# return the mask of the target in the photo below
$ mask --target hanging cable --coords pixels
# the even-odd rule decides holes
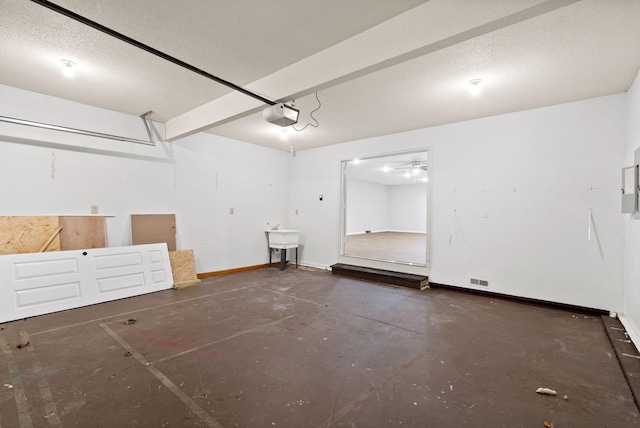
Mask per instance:
[[[315,96],[318,103],[318,107],[309,113],[311,119],[315,122],[315,126],[313,123],[309,122],[301,129],[297,129],[294,124],[293,126],[292,124],[292,128],[296,131],[300,132],[304,130],[309,126],[316,128],[320,125],[319,124],[318,120],[312,115],[322,107],[322,105],[318,97],[318,93],[316,91]]]

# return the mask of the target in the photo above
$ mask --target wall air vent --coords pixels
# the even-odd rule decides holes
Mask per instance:
[[[487,287],[489,286],[489,281],[487,280],[478,279],[474,278],[471,278],[470,281],[471,285],[475,285]]]

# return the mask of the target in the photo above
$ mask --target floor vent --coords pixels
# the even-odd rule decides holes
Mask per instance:
[[[489,281],[485,280],[478,279],[474,278],[471,278],[470,283],[473,285],[475,285],[487,287],[489,286]]]

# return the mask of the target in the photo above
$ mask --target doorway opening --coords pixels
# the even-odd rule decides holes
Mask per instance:
[[[428,260],[428,218],[429,158],[426,148],[422,150],[346,160],[342,162],[342,171],[343,195],[341,255],[346,257],[426,267]]]

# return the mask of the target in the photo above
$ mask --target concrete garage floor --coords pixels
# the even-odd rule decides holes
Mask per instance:
[[[442,289],[418,291],[336,277],[328,273],[289,268],[284,271],[266,269],[206,279],[201,286],[158,293],[4,324],[0,333],[0,427],[302,427],[544,427],[545,420],[557,427],[639,427],[640,416],[600,317]],[[537,387],[551,387],[559,393],[555,397],[536,394]],[[18,350],[17,345],[28,339],[29,345]]]

